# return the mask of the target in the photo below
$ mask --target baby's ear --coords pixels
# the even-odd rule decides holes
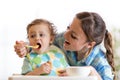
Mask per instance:
[[[55,36],[51,36],[50,43],[51,45],[53,43]]]
[[[90,48],[95,47],[93,46],[97,43],[94,41],[88,43],[88,48]]]

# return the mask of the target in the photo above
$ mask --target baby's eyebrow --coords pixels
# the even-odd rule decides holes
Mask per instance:
[[[35,33],[35,31],[29,31],[29,33]]]

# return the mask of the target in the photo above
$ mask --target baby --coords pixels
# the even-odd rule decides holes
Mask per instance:
[[[27,27],[27,33],[28,37],[29,45],[25,44],[24,46],[25,46],[27,50],[29,47],[29,50],[24,60],[22,68],[22,74],[25,75],[41,75],[56,76],[58,75],[58,71],[62,69],[64,69],[69,66],[66,60],[63,52],[57,47],[52,44],[52,43],[54,39],[56,34],[56,30],[54,25],[48,21],[44,19],[36,19],[30,23]],[[17,45],[19,45],[18,41],[16,44]]]

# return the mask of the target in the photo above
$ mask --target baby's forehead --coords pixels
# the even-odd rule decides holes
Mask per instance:
[[[28,34],[38,34],[36,33],[45,34],[50,34],[51,33],[48,27],[46,26],[47,27],[43,26],[35,26],[37,27],[34,26],[32,27],[28,30]]]

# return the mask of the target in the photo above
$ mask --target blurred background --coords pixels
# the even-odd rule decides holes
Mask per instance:
[[[76,13],[84,11],[89,11],[96,12],[102,16],[107,26],[108,31],[112,33],[114,41],[114,47],[115,63],[117,74],[118,80],[120,80],[120,52],[120,21],[120,13],[119,6],[120,8],[119,1],[120,0],[0,0],[0,51],[1,49],[0,58],[0,80],[7,80],[9,76],[10,76],[14,73],[16,73],[20,74],[21,72],[21,68],[23,60],[23,59],[18,57],[14,51],[14,45],[16,40],[22,40],[27,41],[26,28],[27,25],[33,20],[37,18],[44,18],[54,23],[57,27],[58,32],[60,32],[65,31],[67,27],[71,22]]]

